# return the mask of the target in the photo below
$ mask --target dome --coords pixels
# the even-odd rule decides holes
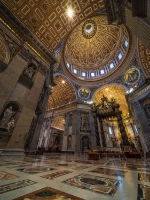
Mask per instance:
[[[74,29],[67,39],[64,48],[64,62],[66,67],[71,74],[76,77],[82,79],[86,80],[95,81],[95,79],[101,79],[110,74],[119,67],[125,58],[128,51],[129,45],[129,35],[127,30],[125,26],[123,25],[118,26],[116,22],[111,25],[108,24],[107,15],[99,15],[90,18],[83,22]]]

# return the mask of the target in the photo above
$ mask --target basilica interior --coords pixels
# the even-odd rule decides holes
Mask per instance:
[[[0,7],[0,200],[84,200],[150,200],[150,0],[0,0]]]

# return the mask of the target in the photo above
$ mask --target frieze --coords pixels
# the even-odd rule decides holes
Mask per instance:
[[[150,85],[148,86],[142,90],[136,93],[135,91],[135,94],[131,94],[133,95],[128,97],[129,101],[136,99],[138,97],[148,91],[150,91]]]
[[[22,46],[19,51],[18,54],[20,57],[28,62],[32,59],[32,55],[33,56],[29,50],[30,49],[27,49],[23,46]]]

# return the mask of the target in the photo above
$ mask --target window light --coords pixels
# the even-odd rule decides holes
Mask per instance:
[[[92,72],[91,75],[91,77],[94,77],[95,75],[96,74]]]
[[[67,61],[67,67],[70,68],[70,65]]]
[[[121,52],[118,56],[119,60],[123,59],[122,58],[122,56]]]
[[[77,74],[77,70],[75,68],[73,72],[76,74]]]
[[[82,71],[82,76],[86,77],[85,76],[85,73],[83,72]]]
[[[127,48],[128,44],[128,42],[129,41],[125,40],[124,44]]]
[[[104,70],[101,70],[101,74],[104,74]]]
[[[110,65],[111,70],[113,67],[114,69],[114,64],[112,62]]]

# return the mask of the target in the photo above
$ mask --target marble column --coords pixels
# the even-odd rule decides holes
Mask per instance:
[[[101,146],[100,143],[100,139],[98,127],[98,124],[96,112],[91,113],[93,114],[93,118],[94,124],[93,125],[95,129],[95,134],[96,146]]]
[[[65,128],[64,132],[63,139],[62,151],[67,151],[67,140],[69,133],[69,124],[68,126],[69,120],[69,113],[65,113]]]
[[[81,116],[80,111],[76,110],[74,112],[73,110],[72,121],[72,137],[73,143],[72,143],[74,150],[74,152],[79,152],[81,151],[80,138],[80,132],[81,120]]]
[[[8,66],[2,74],[0,78],[0,113],[2,112],[3,108],[4,107],[6,102],[14,88],[19,78],[23,71],[26,67],[27,65],[27,61],[21,57],[17,54],[14,58],[9,64]]]
[[[26,140],[26,135],[28,134],[32,120],[35,114],[35,112],[39,98],[41,92],[44,84],[45,78],[45,77],[42,73],[38,71],[36,75],[34,83],[31,89],[25,104],[22,109],[15,127],[11,137],[6,147],[8,149],[24,149],[24,145]],[[38,142],[38,138],[36,142],[36,146]]]

